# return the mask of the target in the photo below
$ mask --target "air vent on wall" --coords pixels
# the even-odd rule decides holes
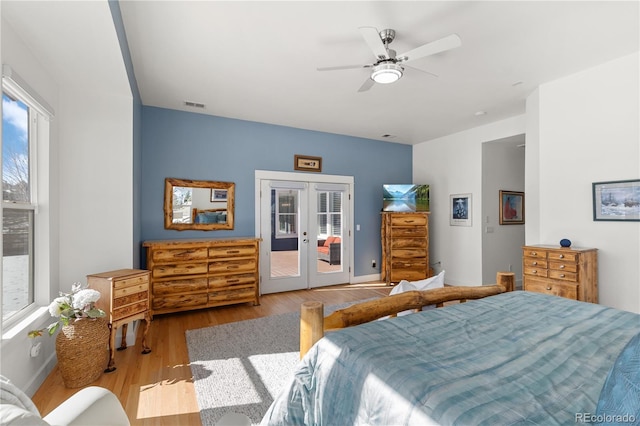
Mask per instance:
[[[205,108],[205,104],[191,101],[184,101],[185,106],[204,109]]]

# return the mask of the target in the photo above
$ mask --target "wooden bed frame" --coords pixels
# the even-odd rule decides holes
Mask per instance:
[[[515,273],[511,272],[497,272],[496,284],[484,286],[453,286],[421,291],[410,291],[352,305],[324,317],[324,307],[322,302],[312,301],[304,302],[301,307],[300,330],[300,357],[302,358],[315,343],[323,337],[325,332],[357,325],[372,321],[387,316],[394,316],[398,313],[407,310],[419,311],[423,306],[434,305],[441,308],[446,302],[457,301],[463,303],[469,299],[478,299],[514,290]]]

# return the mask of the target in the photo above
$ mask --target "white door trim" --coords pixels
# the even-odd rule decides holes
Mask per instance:
[[[348,231],[350,234],[348,251],[349,255],[349,264],[347,265],[349,269],[349,283],[354,282],[354,274],[353,261],[354,257],[353,248],[353,243],[355,236],[353,231],[354,227],[354,176],[331,175],[311,173],[287,172],[260,170],[255,170],[255,181],[254,186],[255,192],[254,196],[255,214],[255,222],[254,229],[255,237],[261,238],[260,231],[261,227],[260,216],[261,212],[260,203],[261,180],[281,180],[311,182],[332,183],[345,184],[349,186],[349,191],[350,196],[348,201],[350,211],[348,227]]]

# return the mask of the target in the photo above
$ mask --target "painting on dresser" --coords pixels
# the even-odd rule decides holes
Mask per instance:
[[[640,221],[640,180],[634,180],[599,182],[592,183],[593,201],[593,217],[594,221]]]
[[[525,224],[525,211],[524,192],[499,190],[499,221],[500,225]]]
[[[471,194],[452,194],[450,197],[450,226],[471,226],[472,224],[471,216],[472,208],[472,199]]]
[[[429,212],[429,199],[430,187],[426,184],[383,184],[383,207],[382,211],[387,212]]]

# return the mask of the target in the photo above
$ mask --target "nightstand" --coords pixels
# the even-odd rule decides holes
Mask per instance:
[[[126,339],[127,328],[129,323],[135,320],[145,320],[145,327],[142,340],[142,353],[146,354],[152,352],[146,343],[146,338],[150,325],[151,318],[149,308],[150,296],[150,271],[134,269],[121,269],[102,273],[87,275],[88,287],[99,291],[101,295],[100,299],[95,303],[96,307],[104,310],[108,318],[110,330],[109,348],[110,354],[109,363],[105,372],[115,371],[115,338],[117,327],[122,326],[122,335],[121,344],[118,350],[123,350],[127,348]]]

